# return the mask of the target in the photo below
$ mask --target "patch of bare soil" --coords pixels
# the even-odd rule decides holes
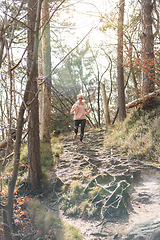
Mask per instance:
[[[160,218],[160,168],[142,162],[137,159],[128,159],[124,156],[120,156],[115,150],[109,150],[104,148],[103,143],[106,132],[103,128],[102,130],[94,130],[85,134],[84,145],[80,147],[78,140],[74,141],[72,138],[68,138],[63,141],[63,151],[60,157],[59,162],[55,168],[56,170],[56,175],[65,183],[69,183],[76,179],[82,180],[86,177],[85,173],[87,167],[92,170],[92,175],[94,176],[105,173],[115,177],[116,179],[128,181],[130,184],[129,193],[131,206],[128,210],[128,216],[119,218],[105,218],[99,221],[93,218],[93,219],[86,220],[79,218],[73,218],[66,216],[56,203],[52,198],[48,198],[47,203],[47,208],[59,217],[60,217],[66,222],[78,227],[83,236],[83,239],[88,240],[92,240],[105,239],[109,240],[114,239],[142,239],[146,240],[151,239],[158,240],[159,238],[150,238],[152,231],[147,230],[148,234],[145,233],[142,237],[135,234],[129,234],[132,229],[144,222],[146,222]]]

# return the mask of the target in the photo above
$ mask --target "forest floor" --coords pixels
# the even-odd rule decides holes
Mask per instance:
[[[78,227],[82,235],[84,240],[92,240],[105,239],[109,240],[114,239],[125,239],[126,235],[134,226],[146,221],[160,218],[160,168],[156,165],[145,163],[136,159],[129,159],[125,156],[121,156],[115,149],[106,149],[104,145],[104,140],[106,133],[106,129],[97,129],[85,133],[84,140],[84,145],[80,146],[79,143],[79,137],[74,141],[70,135],[61,142],[63,146],[63,150],[56,166],[55,165],[56,174],[65,184],[69,184],[74,180],[80,180],[85,177],[87,177],[86,172],[87,167],[92,167],[92,175],[108,173],[114,176],[123,176],[123,179],[129,176],[130,180],[130,188],[129,192],[130,198],[131,208],[128,212],[128,216],[120,219],[116,218],[112,221],[105,219],[102,224],[101,220],[93,217],[88,219],[75,217],[70,217],[63,212],[60,208],[58,201],[56,203],[53,197],[53,193],[43,201],[47,209],[62,220],[70,224]],[[54,182],[55,175],[51,173],[50,182]]]

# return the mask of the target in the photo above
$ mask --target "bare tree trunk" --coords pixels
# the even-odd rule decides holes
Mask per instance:
[[[28,99],[30,103],[29,110],[28,134],[28,162],[30,167],[29,168],[29,182],[30,182],[33,189],[36,188],[40,187],[41,183],[41,178],[42,174],[41,167],[40,146],[39,129],[39,113],[38,90],[38,63],[37,59],[38,53],[36,53],[36,57],[35,59],[33,53],[35,41],[36,36],[32,34],[35,28],[36,21],[37,5],[35,1],[36,0],[28,0],[28,8],[33,10],[29,12],[28,17],[28,24],[30,28],[28,30],[28,63],[27,61],[28,69],[28,73],[30,73],[33,60],[34,62],[35,60],[35,69],[31,83],[31,89],[29,93]]]
[[[154,49],[154,37],[152,29],[152,9],[153,7],[152,0],[141,0],[141,8],[142,28],[142,33],[141,37],[142,47],[142,88],[142,94],[146,94],[154,91],[155,71]]]
[[[97,99],[98,111],[98,127],[100,127],[100,81],[99,70],[98,72],[98,95],[97,93],[98,97]]]
[[[110,118],[108,104],[108,100],[106,94],[105,86],[102,82],[101,84],[101,88],[103,101],[104,111],[104,115],[105,125],[107,128],[110,124]]]
[[[43,62],[42,57],[42,41],[39,42],[38,58],[38,75],[40,88],[39,97],[39,114],[40,130],[40,139],[42,139],[42,129],[41,131],[42,127],[42,116],[43,118],[42,113],[43,115],[42,110],[43,105],[42,107],[43,89],[43,84],[41,84],[43,80],[43,71],[42,60]],[[41,35],[41,32],[40,33]]]
[[[41,122],[40,135],[40,139],[44,141],[50,141],[50,128],[51,108],[51,58],[50,39],[50,25],[48,19],[49,21],[49,1],[47,0],[43,0],[42,7],[42,26],[44,26],[42,40],[42,49],[43,69],[43,75],[46,79],[47,76],[47,78],[43,85],[42,98],[42,115]]]
[[[7,145],[6,156],[10,153],[8,152],[11,152],[11,133],[12,117],[12,112],[13,96],[12,92],[13,88],[13,75],[11,69],[11,61],[9,48],[7,40],[4,42],[6,42],[5,46],[6,45],[7,56],[8,62],[8,74],[10,81],[10,86],[9,93],[10,97],[9,108],[8,123],[9,121],[8,137]]]
[[[117,75],[118,89],[118,93],[119,111],[119,120],[122,121],[124,120],[126,116],[125,103],[124,83],[123,63],[123,27],[124,9],[124,4],[125,0],[120,0],[119,3],[119,9],[118,26],[118,38],[117,55]]]
[[[6,208],[5,206],[4,209],[1,211],[3,211],[2,215],[3,221],[3,231],[4,229],[3,234],[4,240],[13,240],[12,236],[11,235],[11,231],[8,225],[7,217],[7,213]]]
[[[17,126],[16,140],[15,147],[15,153],[14,166],[12,175],[11,179],[9,183],[8,192],[8,203],[7,207],[8,211],[7,217],[10,229],[11,231],[15,230],[13,228],[13,218],[12,220],[13,212],[13,195],[14,189],[16,182],[18,173],[18,169],[20,157],[20,153],[21,139],[22,133],[23,121],[23,117],[25,109],[24,105],[22,104],[20,109],[19,114]]]
[[[8,192],[7,214],[7,218],[9,225],[11,231],[13,231],[13,194],[17,178],[18,172],[19,163],[20,159],[20,155],[21,141],[23,124],[24,114],[27,104],[29,92],[31,88],[31,83],[35,72],[36,66],[36,61],[33,61],[29,77],[27,82],[23,100],[20,108],[19,113],[17,125],[16,138],[15,146],[14,165],[13,171],[11,179],[9,183]],[[37,47],[37,43],[39,26],[40,16],[41,4],[41,0],[38,1],[37,13],[37,17],[35,29],[35,35],[36,35],[35,39],[33,55],[34,55],[34,59],[36,59]]]
[[[1,118],[1,122],[4,122],[4,113],[2,101],[3,98],[1,93],[0,100],[0,106]],[[5,135],[4,132],[4,128],[1,129],[2,138],[4,139]]]
[[[1,67],[3,56],[3,52],[5,43],[4,42],[4,25],[3,22],[0,28],[0,69]]]

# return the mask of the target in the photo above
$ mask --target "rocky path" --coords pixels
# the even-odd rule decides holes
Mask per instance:
[[[62,211],[57,211],[57,214],[65,221],[79,228],[83,236],[83,239],[89,240],[108,239],[106,240],[115,239],[119,239],[136,240],[141,239],[152,240],[156,240],[160,239],[160,232],[158,236],[158,230],[160,226],[160,169],[157,167],[143,163],[137,159],[127,159],[127,157],[121,156],[113,149],[109,150],[104,147],[104,137],[106,133],[106,129],[87,131],[84,138],[84,145],[80,146],[78,140],[74,141],[71,136],[62,141],[63,146],[63,150],[56,168],[56,175],[65,183],[69,183],[74,180],[78,180],[83,181],[90,173],[93,177],[99,174],[107,173],[116,178],[121,180],[126,179],[131,185],[130,192],[132,211],[131,209],[127,218],[113,221],[107,220],[103,221],[103,224],[93,219],[87,221],[80,219],[70,218],[64,215]],[[48,205],[53,211],[52,203],[48,203]],[[142,222],[145,222],[145,228]]]

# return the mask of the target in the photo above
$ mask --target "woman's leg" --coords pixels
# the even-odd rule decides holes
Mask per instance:
[[[80,122],[79,120],[74,120],[74,130],[75,134],[73,138],[75,140],[77,136],[78,130],[78,129]]]
[[[86,119],[82,119],[84,120],[81,120],[81,132],[80,137],[80,141],[81,143],[84,135],[84,130],[86,123]]]

